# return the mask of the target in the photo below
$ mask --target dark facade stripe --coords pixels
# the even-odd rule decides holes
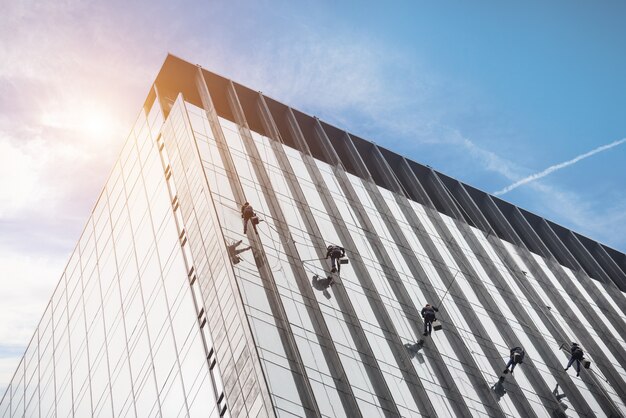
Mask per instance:
[[[333,170],[340,186],[345,196],[351,201],[353,209],[363,229],[363,231],[381,266],[387,280],[403,310],[405,315],[412,327],[414,332],[419,335],[419,316],[418,311],[411,299],[397,272],[392,268],[393,264],[380,238],[374,233],[375,229],[350,182],[338,158],[330,158],[338,161]],[[422,384],[418,382],[420,390],[417,394],[420,397],[415,400],[420,405],[419,401],[426,404],[428,414],[432,414],[432,406],[428,397],[423,388]],[[330,142],[324,133],[322,126],[318,124],[318,131],[320,134],[320,140],[331,148],[332,146]],[[358,155],[355,149],[347,148],[348,153],[357,159]],[[353,161],[353,166],[363,167],[362,161]],[[363,181],[367,189],[374,182]],[[346,145],[352,144],[346,137]],[[411,371],[415,370],[411,362]],[[416,377],[419,378],[415,372]]]
[[[518,300],[514,296],[514,291],[510,289],[498,268],[479,242],[477,238],[464,222],[454,222],[463,236],[467,244],[476,256],[477,260],[485,272],[496,284],[498,292],[514,315],[531,336],[540,336],[540,332],[534,327],[534,323],[528,316],[522,315],[523,311]],[[467,269],[471,272],[472,287],[486,309],[490,317],[499,328],[501,335],[508,346],[513,347],[519,345],[519,340],[495,301],[490,295],[482,280],[477,276],[475,271]],[[524,362],[524,373],[534,391],[538,394],[543,405],[549,412],[558,408],[558,404],[552,394],[552,389],[548,387],[543,378],[535,366],[532,358],[527,357]],[[442,235],[446,240],[451,252],[463,254],[462,250],[454,237],[444,230],[448,226],[440,219],[441,215],[437,212],[430,211],[429,215]],[[535,346],[541,354],[543,350],[537,344],[536,340],[532,339]],[[463,263],[465,269],[469,262],[467,261]],[[507,380],[513,377],[509,376]]]
[[[559,264],[549,252],[544,258],[547,266],[557,279],[566,292],[581,311],[592,327],[598,331],[598,335],[604,335],[609,336],[611,333],[602,319],[598,314],[595,309],[592,308],[564,270],[562,265]],[[626,364],[626,352],[623,347],[610,337],[603,341],[620,364]],[[525,230],[529,237],[534,240],[541,240],[527,222],[519,210],[515,208],[519,222],[519,228]],[[589,294],[593,301],[599,306],[610,305],[604,300],[597,299],[597,288],[595,292]],[[625,333],[623,328],[619,331],[622,320],[616,324],[618,330],[623,336]],[[581,277],[577,279],[581,283],[586,281],[584,277]],[[579,322],[574,320],[574,325],[581,326]],[[574,315],[573,312],[568,312],[566,316]],[[576,319],[575,315],[570,318]]]
[[[262,186],[261,190],[269,206],[272,218],[276,220],[275,225],[281,237],[281,241],[301,295],[303,296],[305,306],[324,356],[338,391],[338,393],[346,413],[355,416],[360,416],[359,408],[347,378],[316,298],[298,252],[288,228],[286,219],[277,198],[268,174],[264,166],[259,152],[248,128],[246,117],[237,97],[237,93],[233,85],[229,84],[228,93],[232,110],[235,115],[245,147],[253,166],[257,178]],[[277,148],[281,148],[280,143],[270,141]]]
[[[333,291],[345,322],[349,329],[350,335],[368,375],[377,396],[381,399],[387,400],[392,398],[383,376],[367,339],[357,319],[358,317],[344,288],[336,287]],[[325,250],[326,244],[322,237],[322,233],[316,223],[312,211],[306,203],[306,199],[282,145],[272,141],[271,145],[275,156],[286,179],[291,193],[297,203],[297,209],[304,223],[308,236],[316,250],[318,257],[325,258]],[[259,109],[267,130],[282,144],[281,136],[272,115],[266,104],[263,96],[259,93]],[[306,148],[306,144],[300,134],[294,132],[294,138]],[[334,360],[329,362],[330,368],[336,367],[343,371],[343,365],[335,366]],[[285,112],[284,119],[290,119]],[[291,128],[298,130],[296,125]],[[352,409],[345,408],[350,412]]]
[[[605,254],[610,257],[613,262],[617,265],[624,274],[626,274],[626,254],[624,254],[604,245],[597,243],[602,249]]]
[[[622,400],[626,402],[626,384],[615,368],[604,354],[604,350],[597,345],[594,338],[589,333],[585,326],[579,321],[577,316],[566,302],[561,294],[529,251],[527,247],[521,246],[524,261],[533,272],[535,277],[541,284],[552,302],[562,314],[568,325],[575,333],[580,342],[591,352],[598,361],[598,367],[605,375]],[[604,333],[604,335],[611,335],[602,320],[598,317],[595,311],[590,308],[560,266],[556,265],[551,259],[547,259],[546,264],[550,270],[572,298],[576,297],[581,301],[578,305],[585,317],[593,327]],[[610,351],[620,363],[624,364],[625,354],[623,347],[611,343],[611,339],[607,339],[606,344]],[[526,228],[529,235],[533,234],[532,230],[527,223],[520,222],[520,228]],[[522,215],[518,212],[518,217]]]
[[[518,282],[522,282],[526,279],[512,257],[502,243],[497,235],[487,234],[486,238],[500,259],[504,266],[508,268],[513,278]],[[591,410],[574,384],[568,374],[559,373],[554,376],[560,385],[568,394],[568,399],[571,399],[574,408],[582,414],[590,414]],[[561,361],[557,358],[549,347],[546,340],[538,337],[535,341],[535,347],[539,352],[545,363],[548,367],[554,370],[562,369]],[[541,333],[519,302],[508,305],[518,320],[530,330],[529,334],[541,335]],[[497,209],[493,202],[486,202],[490,209],[482,213],[489,215],[487,216],[489,221],[494,227],[497,223],[503,229],[507,227],[501,224],[503,221],[503,217],[497,219]],[[511,297],[506,294],[515,294],[516,292],[508,286],[499,274],[491,277],[498,281],[497,287],[502,297],[506,299]],[[528,300],[537,300],[531,298],[526,291],[524,286],[522,286],[522,291]],[[550,323],[545,323],[554,339],[555,334],[554,329],[550,329]],[[511,226],[507,232],[514,233]],[[520,239],[515,237],[510,237],[511,240]]]
[[[559,280],[568,294],[577,296],[581,303],[576,304],[582,309],[588,307],[585,301],[564,271],[562,266],[556,261],[549,251],[547,247],[544,246],[546,253],[544,256],[546,264]],[[490,257],[485,253],[483,248],[476,240],[475,236],[469,231],[464,236],[471,239],[467,241],[474,253],[480,255],[479,261],[485,270],[492,278],[497,276],[500,283],[504,283],[500,274],[491,261]],[[597,322],[594,326],[600,329],[600,335],[611,335],[601,319],[595,318]],[[528,228],[526,232],[528,235],[527,239],[535,241],[541,241],[541,238],[537,236],[534,229]],[[518,209],[514,208],[518,213],[518,228],[522,227],[526,220]],[[584,277],[579,277],[581,282],[586,282],[587,286],[594,286],[587,280],[583,281]],[[485,269],[485,260],[495,268]],[[458,228],[463,228],[467,231],[467,226],[462,223],[458,223]],[[611,344],[611,341],[604,340],[606,344]],[[513,302],[508,305],[512,306],[518,302]],[[592,311],[587,316],[591,315],[596,316]],[[596,288],[594,293],[599,293]],[[501,295],[506,299],[506,294]],[[527,325],[533,322],[526,322]],[[594,301],[599,302],[595,298]],[[584,309],[583,312],[588,312]]]
[[[432,409],[414,369],[411,364],[408,356],[401,340],[379,294],[374,290],[375,286],[369,273],[358,253],[349,252],[352,266],[368,300],[379,325],[382,330],[401,372],[418,407],[425,408],[426,416],[436,416]],[[326,211],[330,214],[337,233],[346,249],[355,248],[355,244],[330,193],[321,174],[311,155],[305,155],[304,160],[310,175],[314,182],[318,192],[322,198]],[[392,397],[389,402],[393,403]]]
[[[519,301],[511,296],[516,292],[509,287],[495,264],[485,251],[465,222],[455,222],[473,252],[479,256],[477,258],[483,268],[497,284],[497,288],[502,298],[508,302],[509,307],[522,326],[528,329],[528,334],[538,336],[542,335],[531,319],[521,307]],[[551,389],[546,386],[545,382],[538,372],[532,365],[532,359],[526,359],[527,366],[523,368],[537,394],[541,395],[543,404],[550,411],[556,408],[557,404],[551,394]],[[546,356],[550,356],[551,352],[544,339],[540,337],[532,341],[546,363],[550,364]],[[502,329],[509,337],[505,340],[512,346],[516,343],[517,339],[505,320]],[[446,233],[446,239],[453,250],[462,252],[453,238]],[[483,286],[479,280],[472,284],[475,289]],[[482,303],[497,311],[497,304]],[[487,237],[492,237],[499,243],[499,238],[486,233]],[[433,217],[442,217],[437,213],[431,213]],[[440,228],[446,228],[443,223]],[[516,268],[516,272],[520,271]]]
[[[546,259],[554,258],[554,256],[536,233],[518,208],[513,208],[510,214],[509,221],[519,236],[526,244],[529,249],[530,250],[540,255]]]
[[[377,187],[373,182],[362,181],[365,187],[397,245],[406,263],[414,277],[422,277],[428,280],[428,276],[411,250],[411,247]],[[455,349],[459,349],[454,353],[459,357],[467,374],[473,381],[474,386],[486,407],[494,408],[496,404],[489,390],[489,385],[484,379],[472,356],[463,342],[459,338],[459,333],[455,325],[451,323]],[[394,196],[401,210],[407,219],[422,245],[427,250],[429,258],[437,260],[441,265],[445,265],[433,243],[422,236],[420,231],[424,229],[407,200],[402,194],[397,193]],[[456,390],[454,380],[447,369],[436,367],[445,364],[437,348],[427,344],[424,349],[427,354],[435,356],[435,369],[439,379]],[[433,290],[432,284],[426,285],[424,281],[416,281],[420,288],[430,301],[434,303],[438,300],[437,294]],[[371,155],[379,161],[378,165],[382,170],[387,170],[383,156],[374,148]],[[391,190],[397,190],[401,188],[400,184],[396,184],[391,174],[387,177],[392,184],[388,185]],[[369,177],[368,169],[365,164],[360,164],[363,178]],[[527,410],[526,416],[533,416],[534,414],[526,400],[526,405],[520,410]],[[468,315],[475,315],[469,309],[459,306],[467,320]],[[443,269],[442,274],[450,281],[454,280],[448,269]],[[418,317],[417,321],[412,318],[413,323],[422,321],[416,309],[414,314]],[[391,260],[382,260],[383,265],[391,265]],[[421,327],[417,327],[415,331],[418,336],[421,332]],[[409,302],[411,309],[415,309],[413,301]],[[494,367],[495,371],[501,368],[500,363]],[[496,406],[497,413],[503,413]],[[368,166],[372,163],[371,158],[368,162]],[[484,331],[483,338],[488,334]],[[345,141],[350,141],[349,135]]]
[[[542,219],[534,229],[549,248],[560,263],[565,265],[570,268],[584,285],[588,281],[580,277],[586,277],[592,280],[586,273],[566,246],[561,241],[546,221]],[[600,282],[606,291],[608,295],[617,305],[623,312],[626,312],[626,301],[620,289],[613,283]],[[609,318],[613,320],[619,327],[618,329],[622,330],[626,329],[626,320],[614,311],[609,303],[601,305],[610,314]],[[591,283],[587,283],[586,290],[590,287],[596,287]],[[626,335],[626,333],[622,331],[622,335]]]
[[[248,239],[255,255],[261,255],[262,257],[255,256],[255,260],[272,313],[289,363],[291,373],[294,379],[298,393],[307,417],[318,417],[320,413],[302,360],[292,332],[274,279],[259,236],[250,228],[248,232]],[[217,113],[213,104],[208,87],[202,92],[204,104],[203,106],[209,117],[210,125],[216,140],[222,161],[226,170],[233,195],[238,202],[245,202],[246,200],[243,189],[239,181],[236,168],[229,151],[224,135],[217,119]],[[204,74],[200,72],[201,83],[205,83]],[[201,84],[199,89],[203,90]]]
[[[626,288],[626,274],[615,261],[610,256],[604,248],[598,242],[593,242],[589,244],[592,248],[584,247],[592,254],[590,254],[610,276],[611,277],[618,277],[621,288]],[[575,233],[574,236],[582,243],[582,238],[580,238]]]
[[[571,253],[575,255],[577,260],[581,263],[590,276],[607,283],[613,280],[609,275],[589,252],[580,242],[572,232],[568,230],[562,234],[556,234],[561,236],[561,239],[570,250]],[[624,281],[623,274],[619,274],[616,279],[619,285]]]
[[[395,403],[364,331],[360,323],[356,312],[346,290],[343,286],[334,286],[333,291],[344,320],[347,324],[361,360],[365,367],[371,384],[382,408],[387,416],[401,416]],[[317,190],[328,214],[335,219],[340,219],[340,213],[333,201],[328,190],[324,185],[321,175],[318,171],[308,149],[303,134],[293,114],[288,108],[286,116],[291,135],[300,143],[306,151],[302,153],[302,157],[309,174],[314,181]],[[307,223],[312,229],[313,233],[308,234],[315,238],[317,243],[316,247],[324,248],[327,244],[322,240],[322,235],[309,206],[305,205],[300,209],[305,211],[308,219]],[[344,240],[344,235],[351,239],[345,224],[341,230],[335,221],[334,226],[339,236]],[[382,302],[371,301],[368,296],[373,312],[380,308]],[[325,258],[325,252],[317,250],[321,258]],[[306,198],[302,195],[302,202],[306,202]]]
[[[499,329],[505,341],[511,348],[519,344],[512,329],[476,272],[444,222],[439,212],[425,209],[438,234],[446,241],[451,254],[470,284],[479,301],[486,311],[493,322],[499,325]],[[482,325],[479,319],[468,304],[461,300],[462,290],[456,283],[450,289],[449,293],[453,299],[458,298],[456,305],[461,311],[468,325],[472,326],[472,333],[478,336],[478,340],[485,351],[485,356],[493,367],[494,374],[499,375],[503,369],[502,354],[492,342],[488,332]],[[400,195],[394,195],[395,199],[404,215],[422,242],[428,242],[427,247],[435,246],[430,235],[421,232],[426,230],[419,219],[408,201]],[[530,373],[529,379],[535,391],[539,395],[544,407],[549,411],[555,410],[557,404],[552,396],[551,391],[539,377],[537,371],[533,369],[534,373]],[[517,385],[511,386],[507,385],[508,391],[519,411],[528,417],[536,415],[530,404]],[[400,241],[400,247],[410,246],[402,236],[399,226],[395,225],[393,229],[397,229],[396,235]],[[467,236],[469,227],[465,222],[457,221],[456,223],[462,235]],[[489,271],[490,267],[484,266],[484,260],[479,260],[485,271]],[[506,380],[515,380],[511,374]],[[473,370],[470,372],[480,374],[480,371]],[[445,263],[440,258],[436,262]],[[454,328],[452,332],[459,333]],[[531,366],[532,362],[526,361]],[[389,214],[390,220],[393,215]],[[475,238],[472,233],[471,238]],[[471,249],[475,251],[475,246]]]
[[[613,299],[623,311],[626,311],[626,298],[622,292],[618,291],[615,281],[612,281],[600,265],[582,245],[571,231],[568,231],[565,242],[569,244],[570,251],[580,260],[584,263],[584,271],[586,272],[590,270],[595,274],[588,274],[589,276],[600,280],[606,288],[612,288],[616,290],[610,293],[614,296]],[[620,278],[624,275],[623,274],[619,274]],[[619,286],[620,281],[617,282]]]
[[[539,307],[538,311],[548,320],[543,322],[553,338],[557,341],[562,341],[566,335],[563,329],[557,325],[559,321],[546,309],[542,309],[543,305],[540,297],[532,287],[525,284],[527,279],[513,257],[497,238],[491,236],[487,237],[505,265],[511,270],[512,275],[520,285],[525,297]],[[584,414],[592,414],[591,410],[572,381],[570,375],[565,372],[560,372],[553,375],[557,380],[578,412]],[[601,388],[595,376],[589,373],[582,373],[582,378],[591,393],[607,415],[620,414],[612,401]],[[529,253],[522,249],[520,256],[529,269],[534,278],[544,277],[543,273],[534,261],[529,259]],[[562,368],[562,360],[560,361],[553,355],[547,357],[543,356],[547,365],[556,371]],[[498,217],[501,224],[508,223],[495,204],[491,202],[493,210],[489,213]],[[519,242],[518,248],[525,248],[522,240],[517,236],[513,238]],[[511,224],[505,226],[512,234],[516,234]],[[541,338],[537,340],[546,343]],[[569,393],[576,394],[572,397]],[[598,386],[600,390],[593,388]]]
[[[594,281],[581,271],[574,271],[572,272],[585,291],[592,299],[603,316],[607,318],[622,338],[626,338],[626,325],[623,318],[619,315],[618,311],[614,309],[613,305],[609,302],[610,294],[612,292],[622,292],[613,285],[607,291],[609,296],[605,296],[592,281]],[[553,262],[556,266],[562,268],[558,262],[554,261]]]
[[[392,397],[366,336],[358,321],[358,317],[344,287],[335,287],[333,291],[344,320],[349,329],[351,337],[377,396],[385,402]],[[272,142],[272,149],[288,183],[292,195],[299,202],[297,206],[300,216],[304,222],[308,236],[316,250],[318,256],[322,259],[327,255],[324,250],[326,244],[318,227],[310,207],[305,203],[306,199],[282,145]],[[267,107],[263,96],[259,94],[259,103],[260,111],[267,126],[266,130],[280,139],[281,136],[274,122],[274,118]],[[306,148],[306,144],[294,118],[289,116],[286,112],[283,116],[288,122],[293,133],[293,137]],[[329,363],[331,367],[335,367],[333,363]]]
[[[594,366],[600,368],[620,398],[626,401],[626,387],[622,378],[611,365],[611,363],[604,354],[603,350],[596,344],[595,340],[581,323],[575,314],[555,287],[550,279],[546,275],[544,271],[527,249],[522,247],[520,255],[526,265],[531,271],[535,279],[539,282],[553,304],[562,315],[570,329],[576,334],[575,336],[578,340],[586,349],[592,353],[598,363]],[[593,386],[599,383],[591,374],[585,373],[581,376],[591,391],[594,391]],[[529,288],[531,296],[533,294],[533,300],[540,304],[541,298],[533,291],[531,286],[524,286]],[[595,323],[599,324],[601,320],[594,321],[595,315],[590,312],[586,312],[590,315],[585,317],[593,324]],[[563,341],[564,337],[568,334],[563,331],[561,338],[556,340],[564,343],[568,343],[567,339]],[[551,316],[553,321],[560,322],[548,309],[546,315]],[[614,349],[618,358],[620,358],[619,351]],[[561,282],[564,286],[567,282],[567,279]],[[584,304],[581,308],[585,308]]]
[[[379,237],[374,233],[375,229],[359,200],[345,172],[339,159],[336,154],[328,157],[330,161],[334,161],[333,170],[338,183],[344,194],[352,202],[352,208],[355,212],[371,247],[383,269],[384,274],[399,303],[403,308],[405,316],[411,324],[416,335],[420,334],[419,324],[421,320],[418,312],[396,271],[391,268],[392,263]],[[406,353],[398,336],[394,334],[393,338],[398,346],[393,349],[397,350],[400,346],[403,351],[401,361],[397,361],[401,369],[411,376],[415,386],[421,390],[415,393],[417,403],[426,402],[426,406],[431,404],[421,384],[411,361],[410,368],[406,368]],[[447,382],[450,393],[451,403],[457,414],[468,414],[469,410],[453,381],[450,378]],[[320,141],[326,144],[329,151],[334,153],[332,146],[319,122],[316,126],[316,132]],[[376,286],[372,283],[365,283],[363,287],[375,293]],[[358,153],[353,149],[348,149],[346,154],[357,157]],[[353,166],[362,166],[362,162],[351,161]],[[390,330],[395,328],[392,322]],[[354,252],[354,244],[351,244]],[[353,252],[351,256],[357,256]]]
[[[475,226],[484,231],[491,231],[491,228],[489,224],[478,207],[474,203],[464,187],[463,184],[456,180],[449,179],[450,187],[446,185],[446,189],[451,193],[455,201],[459,201],[463,204],[459,204],[466,216],[471,218]]]
[[[399,171],[395,175],[401,180],[404,189],[409,193],[412,199],[427,207],[434,208],[434,205],[430,197],[409,165],[409,164],[405,158],[400,157],[395,160]]]
[[[376,231],[361,205],[357,205],[356,211],[373,248],[378,250],[379,262],[386,271],[388,280],[411,323],[415,324],[422,322],[418,310],[406,291],[398,274],[394,269],[390,268],[393,264],[378,236],[371,231]],[[406,263],[414,277],[428,278],[414,254],[409,249],[410,245],[375,184],[370,181],[363,180],[363,184],[379,212],[384,222],[398,246]],[[454,343],[455,353],[459,358],[489,414],[493,416],[504,415],[494,398],[489,390],[490,384],[485,381],[480,370],[466,346],[459,337],[460,333],[452,323],[452,334],[447,334]],[[433,304],[438,298],[431,285],[426,287],[422,282],[418,281],[419,286]],[[358,204],[358,198],[346,177],[342,185],[347,196]],[[452,391],[458,390],[450,375],[441,370],[441,381],[449,384]],[[429,257],[445,264],[431,242],[427,242],[425,246],[430,248]],[[442,269],[442,276],[446,276],[448,281],[453,283],[450,294],[460,291],[453,286],[458,286],[448,269]],[[361,168],[364,178],[370,177],[364,162],[355,161]],[[459,306],[465,317],[470,319],[474,314],[471,310]],[[426,344],[424,348],[428,354],[432,351],[435,356],[440,356],[437,350],[430,349],[430,344]],[[395,195],[402,203],[406,202],[401,195],[396,193]],[[345,139],[348,148],[352,143],[348,135]],[[417,336],[421,333],[419,327],[413,326]],[[412,210],[401,204],[404,213]],[[440,357],[435,363],[445,364]],[[373,156],[377,155],[373,149]],[[354,154],[358,152],[353,148]],[[498,365],[495,370],[502,366]],[[486,332],[482,333],[486,337]]]

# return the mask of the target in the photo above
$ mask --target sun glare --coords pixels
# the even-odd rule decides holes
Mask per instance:
[[[79,132],[94,140],[103,140],[112,139],[117,133],[117,126],[111,114],[102,106],[91,104],[76,103],[68,106],[59,106],[57,111],[44,113],[41,120],[43,125],[59,129],[64,129]]]
[[[82,130],[89,134],[99,137],[105,137],[113,132],[113,121],[109,114],[101,109],[92,108],[90,109],[85,109],[82,119]]]

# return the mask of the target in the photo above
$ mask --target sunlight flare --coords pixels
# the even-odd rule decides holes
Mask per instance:
[[[44,112],[41,118],[41,123],[46,127],[75,131],[83,134],[87,137],[96,140],[105,140],[114,138],[118,130],[117,124],[105,106],[94,104],[73,103],[65,106],[57,106],[58,110]]]

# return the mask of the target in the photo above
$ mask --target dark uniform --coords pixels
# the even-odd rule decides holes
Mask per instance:
[[[422,310],[421,315],[424,320],[424,336],[430,335],[432,331],[432,322],[436,320],[436,316],[435,312],[438,312],[438,308],[427,303]]]
[[[525,355],[525,351],[520,347],[515,347],[510,350],[510,359],[504,371],[505,374],[509,372],[509,366],[512,374],[516,365],[523,363]]]
[[[256,217],[256,216],[252,207],[247,201],[241,208],[241,215],[243,219],[244,233],[245,235],[247,232],[247,226],[249,221]],[[252,223],[255,233],[259,234],[258,233],[256,226],[256,222],[255,224],[254,221]]]
[[[577,376],[579,376],[580,372],[581,360],[583,359],[584,353],[581,347],[577,343],[573,342],[570,351],[571,355],[569,360],[565,369],[567,371],[572,364],[576,361],[576,366]]]
[[[331,272],[340,272],[340,266],[339,259],[345,256],[345,249],[342,247],[334,245],[328,245],[327,250],[326,259],[331,258],[331,268],[332,266]]]

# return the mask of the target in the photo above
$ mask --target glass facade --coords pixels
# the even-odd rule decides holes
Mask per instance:
[[[168,58],[124,147],[21,362],[0,404],[0,417],[29,416],[183,416],[466,417],[626,416],[626,317],[619,256],[550,225],[475,192],[403,159],[397,161],[384,150],[193,65]],[[572,341],[580,343],[592,365],[578,376],[564,369]],[[427,302],[437,306],[442,328],[425,337],[421,309]],[[335,275],[325,254],[329,244],[344,247],[348,261]],[[527,356],[511,375],[503,373],[511,347],[523,346]],[[244,230],[240,206],[249,201],[261,222]],[[333,277],[334,284],[322,292],[311,284],[315,275]]]

